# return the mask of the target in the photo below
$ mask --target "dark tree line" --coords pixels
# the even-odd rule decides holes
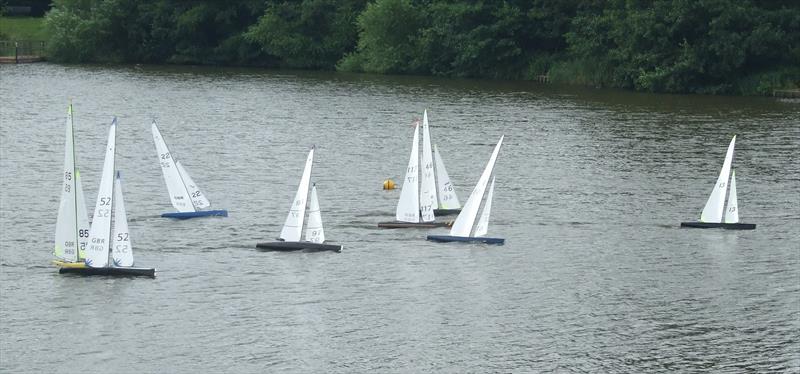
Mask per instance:
[[[548,74],[553,81],[628,88],[647,91],[743,94],[766,93],[777,87],[793,87],[800,83],[800,1],[791,0],[502,0],[489,1],[441,0],[231,0],[224,2],[201,0],[55,0],[47,18],[52,58],[66,62],[116,61],[124,62],[239,65],[341,70],[381,73],[524,79]]]

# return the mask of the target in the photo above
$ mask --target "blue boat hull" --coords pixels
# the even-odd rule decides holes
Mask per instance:
[[[488,244],[504,245],[504,238],[478,237],[467,237],[444,235],[428,235],[426,240],[437,242],[478,242]]]
[[[227,217],[228,215],[227,210],[206,210],[208,211],[185,212],[170,212],[161,214],[161,217],[165,218],[186,219],[194,218],[199,217],[214,216],[218,216]]]

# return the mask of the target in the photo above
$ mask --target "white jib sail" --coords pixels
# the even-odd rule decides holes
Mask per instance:
[[[485,201],[483,211],[476,225],[474,233],[474,237],[480,237],[485,236],[488,232],[489,218],[490,218],[493,195],[494,187],[495,183],[495,179],[493,176]]]
[[[83,191],[81,183],[80,171],[76,168],[75,173],[76,178],[77,212],[77,221],[79,250],[78,253],[78,260],[81,261],[85,258],[85,252],[89,237],[90,225]]]
[[[68,115],[66,121],[64,164],[62,176],[61,197],[57,219],[55,234],[54,256],[65,261],[74,262],[78,261],[78,225],[77,221],[75,163],[73,126],[72,115],[72,106],[70,105],[68,109]]]
[[[109,260],[109,251],[111,243],[111,232],[113,201],[115,158],[115,141],[116,117],[112,122],[109,132],[105,158],[101,176],[101,180],[89,235],[89,242],[87,246],[85,263],[91,267],[107,267]]]
[[[319,243],[323,243],[325,239],[320,209],[318,199],[316,186],[313,184],[309,202],[309,207],[308,220],[306,226],[305,240],[309,242]]]
[[[418,168],[419,162],[419,125],[415,125],[411,152],[404,181],[401,190],[400,198],[396,208],[396,221],[416,223],[420,221],[419,198]]]
[[[736,136],[734,136],[729,145],[723,165],[717,181],[701,214],[700,222],[718,223],[721,222],[724,208],[724,203],[733,155]]]
[[[200,190],[199,188],[192,179],[180,161],[176,161],[175,163],[183,181],[185,186],[185,188],[188,192],[195,209],[202,209],[211,206],[210,202]]]
[[[280,234],[280,238],[286,241],[300,241],[302,232],[302,228],[307,201],[314,151],[314,147],[312,147],[308,155],[303,173],[293,202],[284,225]]]
[[[151,126],[152,134],[154,141],[163,175],[172,204],[179,212],[193,212],[195,209],[188,192],[181,177],[180,173],[170,152],[154,120]]]
[[[738,207],[737,194],[735,176],[735,171],[733,171],[731,176],[730,187],[730,191],[728,199],[727,207],[725,212],[724,223],[739,223]]]
[[[129,267],[133,265],[132,243],[130,239],[126,212],[121,185],[120,173],[117,171],[115,182],[113,211],[114,217],[114,227],[112,237],[112,243],[111,247],[113,266],[118,267]]]
[[[450,235],[455,236],[468,237],[472,230],[485,191],[494,167],[504,136],[503,134],[498,142],[484,170],[477,183],[456,219],[450,231]]]
[[[427,119],[427,111],[425,110],[423,116],[423,140],[422,161],[420,165],[421,169],[421,182],[419,202],[419,206],[421,214],[421,218],[423,222],[431,222],[435,220],[434,210],[437,206],[437,201],[433,159],[431,145],[428,120]]]
[[[456,194],[454,187],[451,182],[450,178],[445,168],[443,161],[440,156],[437,146],[433,145],[435,165],[436,167],[435,172],[438,194],[438,208],[445,209],[457,209],[461,208],[461,205]]]

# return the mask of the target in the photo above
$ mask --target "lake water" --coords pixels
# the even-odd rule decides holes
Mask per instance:
[[[800,372],[800,103],[769,98],[660,95],[522,83],[264,70],[133,66],[117,67],[34,64],[0,68],[0,371],[41,373],[350,372]],[[158,268],[157,279],[65,276],[50,265],[62,170],[65,114],[70,98],[74,105],[78,160],[90,213],[93,209],[111,116],[118,116],[116,168],[121,171],[136,263]],[[425,235],[447,230],[377,229],[377,222],[392,219],[400,191],[382,191],[383,179],[403,180],[411,144],[412,120],[428,107],[431,130],[463,204],[502,133],[506,138],[498,159],[490,235],[506,238],[505,246],[441,244],[424,241]],[[327,239],[344,244],[342,253],[265,253],[254,250],[255,242],[277,238],[295,192],[308,150],[317,145],[312,181],[317,183]],[[150,132],[150,120],[156,119],[174,155],[181,160],[216,208],[229,210],[230,217],[172,221],[158,216],[171,210]],[[759,224],[755,231],[679,229],[680,221],[697,220],[719,172],[728,142],[737,134],[735,161],[741,221]]]

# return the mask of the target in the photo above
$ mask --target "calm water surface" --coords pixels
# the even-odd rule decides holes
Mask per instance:
[[[0,68],[0,371],[41,373],[260,372],[800,372],[800,103],[761,98],[652,95],[517,83],[204,68],[65,66],[33,64]],[[157,279],[89,278],[59,275],[51,260],[63,157],[63,123],[69,98],[74,102],[78,156],[90,213],[93,209],[109,121],[118,115],[117,168],[121,171],[137,265],[158,267]],[[432,133],[463,203],[467,198],[501,133],[507,136],[496,167],[497,182],[489,235],[507,238],[505,247],[437,244],[425,241],[426,230],[380,230],[375,223],[392,218],[399,191],[381,191],[385,178],[402,179],[411,142],[411,121],[428,107]],[[260,253],[253,244],[277,237],[296,188],[309,146],[318,146],[312,179],[317,183],[327,238],[345,245],[342,253]],[[166,139],[217,209],[229,209],[230,217],[175,221],[159,218],[170,206],[148,127],[155,117]],[[757,231],[679,230],[679,221],[697,219],[720,169],[729,140],[738,134],[735,160],[741,220],[758,224]]]

